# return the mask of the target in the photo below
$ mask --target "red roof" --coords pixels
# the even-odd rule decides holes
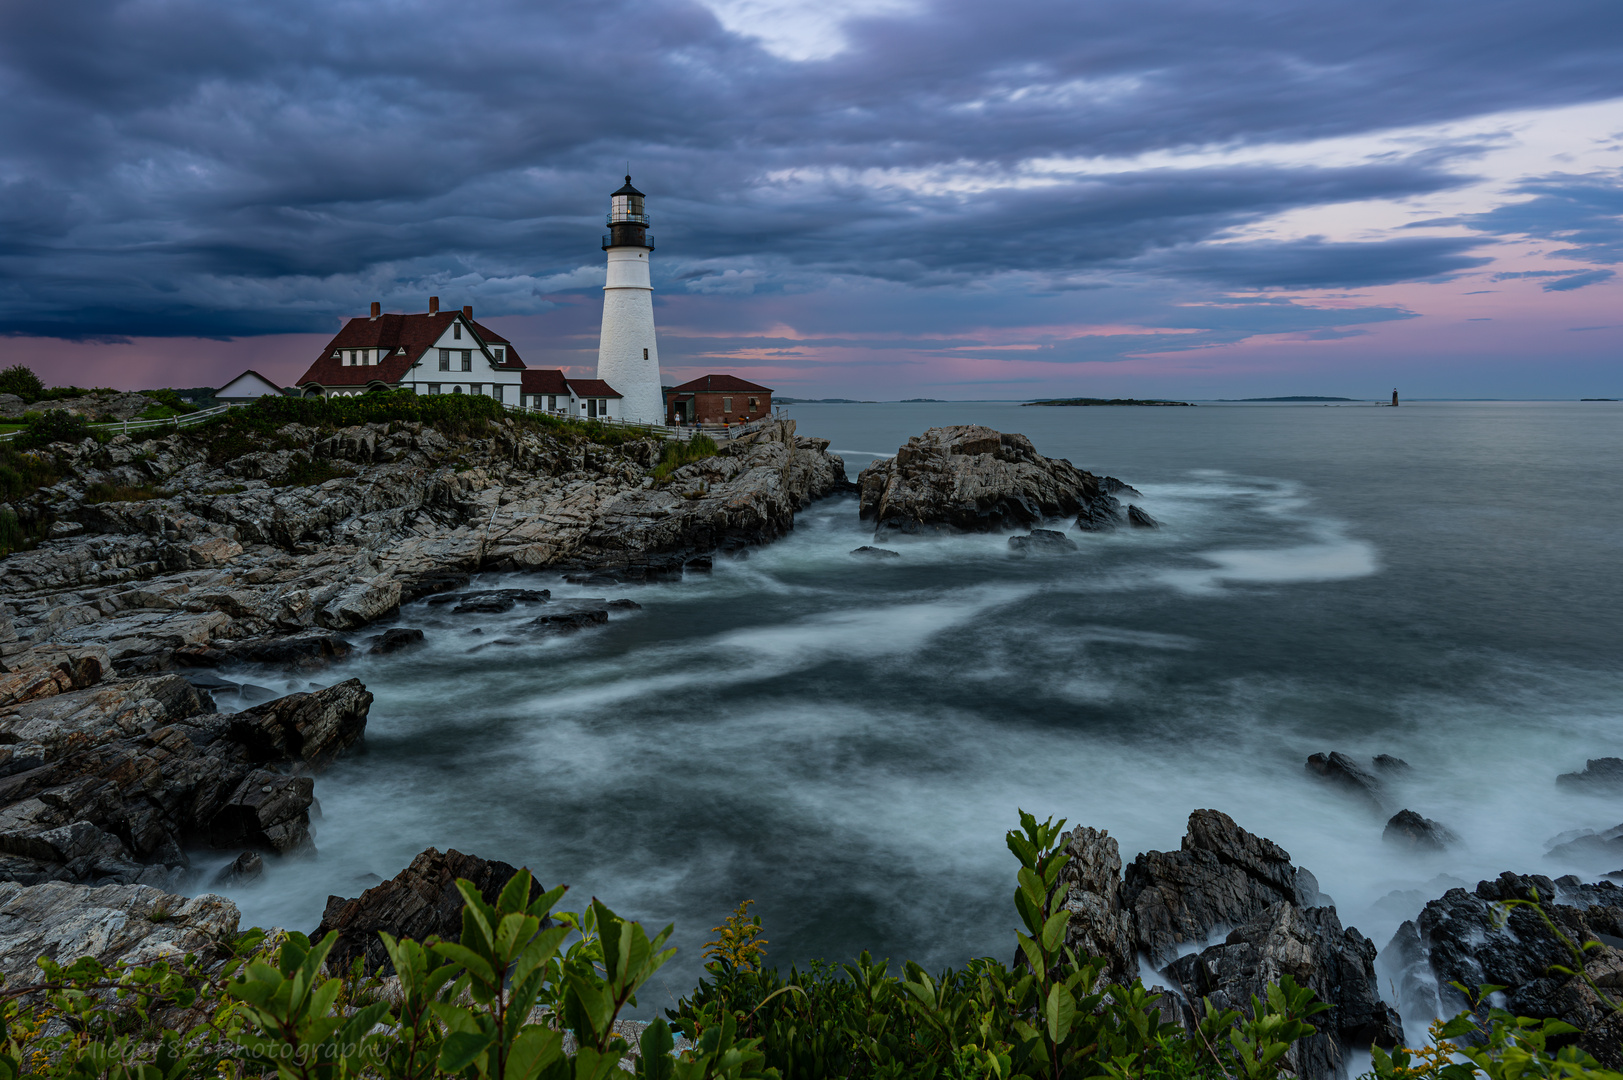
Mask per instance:
[[[569,391],[569,385],[560,369],[526,369],[521,376],[521,393],[530,394],[567,395]]]
[[[612,388],[607,382],[600,380],[568,379],[568,385],[578,398],[619,398],[624,397]]]
[[[463,339],[471,349],[486,351],[480,346],[499,346],[505,349],[504,361],[496,365],[500,370],[523,370],[525,365],[506,339],[478,323],[465,318],[460,311],[452,309],[432,314],[384,314],[375,319],[363,317],[351,318],[326,347],[296,384],[318,383],[324,386],[366,385],[374,382],[395,383],[401,381],[414,363],[423,357],[457,319],[471,329],[472,335]],[[388,351],[375,366],[345,366],[335,351],[372,348]]]
[[[722,374],[710,374],[673,388],[672,392],[681,393],[711,392],[730,393],[755,393],[772,394],[771,389],[730,375]]]

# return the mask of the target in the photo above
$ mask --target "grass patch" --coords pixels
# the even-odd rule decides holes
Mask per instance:
[[[333,479],[354,476],[353,472],[325,458],[313,458],[298,456],[293,461],[283,477],[271,483],[271,487],[308,486],[315,486]]]
[[[718,451],[717,444],[707,436],[698,435],[688,442],[670,441],[665,444],[660,462],[653,470],[653,477],[657,484],[666,484],[674,472],[683,466],[715,455]]]
[[[61,480],[63,474],[57,470],[53,462],[18,448],[15,444],[19,439],[0,444],[0,502],[10,502],[26,497],[43,488],[51,486]]]
[[[87,486],[84,501],[88,504],[95,504],[113,502],[137,502],[162,497],[162,493],[150,486],[117,485],[107,482],[98,482]]]

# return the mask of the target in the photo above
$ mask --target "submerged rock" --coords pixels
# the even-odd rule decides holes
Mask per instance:
[[[244,851],[231,863],[218,872],[213,880],[214,885],[230,885],[241,884],[257,880],[262,876],[264,867],[261,855],[253,851]]]
[[[1405,808],[1396,814],[1387,822],[1383,835],[1383,841],[1408,850],[1441,851],[1459,842],[1459,837],[1445,826]]]
[[[1570,862],[1576,861],[1602,865],[1623,865],[1623,823],[1605,831],[1582,830],[1552,839],[1546,858]]]
[[[1578,791],[1609,792],[1623,789],[1623,758],[1608,757],[1597,759],[1589,759],[1584,770],[1557,776],[1557,785]]]
[[[593,626],[606,624],[609,620],[608,612],[606,607],[584,607],[543,615],[526,624],[526,627],[540,632],[553,634],[570,633]]]
[[[456,886],[457,879],[470,880],[487,903],[493,903],[518,869],[503,862],[486,860],[451,849],[443,853],[430,847],[394,878],[366,890],[357,899],[329,896],[320,925],[310,935],[316,941],[335,930],[340,934],[327,962],[335,969],[345,970],[360,956],[366,972],[391,974],[394,970],[378,934],[385,931],[398,939],[423,940],[433,934],[452,942],[461,938],[463,900]],[[544,891],[539,882],[532,882],[530,897],[532,901]]]
[[[374,640],[369,652],[373,654],[387,654],[422,644],[425,639],[424,631],[416,628],[396,627],[388,630]]]
[[[1319,753],[1311,755],[1307,760],[1306,766],[1309,772],[1328,780],[1344,790],[1362,797],[1378,810],[1384,809],[1384,791],[1380,781],[1369,771],[1348,756],[1339,752]]]
[[[1139,507],[1130,504],[1127,509],[1127,518],[1130,525],[1139,528],[1159,528],[1161,523]]]
[[[974,532],[1001,531],[1040,524],[1044,519],[1075,515],[1102,493],[1099,478],[1064,461],[1040,456],[1024,435],[1002,433],[982,426],[964,425],[931,429],[911,439],[892,458],[876,460],[859,475],[861,518],[875,522],[876,532],[914,532],[940,530]]]
[[[854,556],[883,559],[900,557],[900,552],[870,545],[865,545],[852,550],[849,554]]]
[[[1009,546],[1016,554],[1033,554],[1074,552],[1079,550],[1077,544],[1056,530],[1033,529],[1027,536],[1011,536],[1008,541]]]

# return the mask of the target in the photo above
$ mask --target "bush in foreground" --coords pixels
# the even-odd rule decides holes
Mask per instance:
[[[1022,828],[1007,835],[1021,865],[1015,902],[1026,931],[1016,934],[1025,966],[1012,970],[989,958],[933,977],[911,962],[895,977],[865,954],[838,972],[822,963],[785,977],[759,967],[765,943],[742,905],[707,951],[709,980],[643,1031],[636,1054],[613,1027],[619,1014],[670,956],[669,927],[652,937],[595,900],[582,913],[553,912],[564,886],[530,900],[531,875],[521,870],[490,905],[467,880],[457,883],[465,902],[459,942],[383,940],[399,979],[388,998],[358,969],[333,977],[324,966],[337,934],[313,944],[301,934],[245,933],[226,962],[107,969],[88,957],[65,967],[42,958],[43,982],[0,992],[0,1080],[23,1075],[126,1080],[205,1080],[273,1075],[283,1080],[435,1080],[606,1080],[629,1070],[637,1080],[913,1080],[1108,1078],[1112,1080],[1277,1080],[1293,1042],[1315,1032],[1310,1018],[1327,1007],[1286,978],[1251,1003],[1250,1016],[1205,1006],[1194,1033],[1168,1021],[1142,984],[1100,985],[1101,961],[1074,955],[1062,945],[1069,915],[1056,884],[1064,859],[1062,825],[1022,815]],[[1375,1054],[1375,1080],[1520,1080],[1524,1077],[1621,1080],[1572,1048],[1550,1053],[1545,1041],[1566,1025],[1468,1014],[1435,1029],[1433,1047]],[[692,1043],[677,1055],[673,1027]]]

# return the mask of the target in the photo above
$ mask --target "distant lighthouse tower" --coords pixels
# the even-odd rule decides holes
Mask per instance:
[[[596,375],[621,394],[622,418],[635,422],[663,423],[665,414],[652,307],[650,261],[653,248],[646,234],[650,219],[644,213],[644,195],[632,186],[629,174],[623,187],[612,193],[608,225],[610,230],[601,243],[607,254],[607,277]]]

